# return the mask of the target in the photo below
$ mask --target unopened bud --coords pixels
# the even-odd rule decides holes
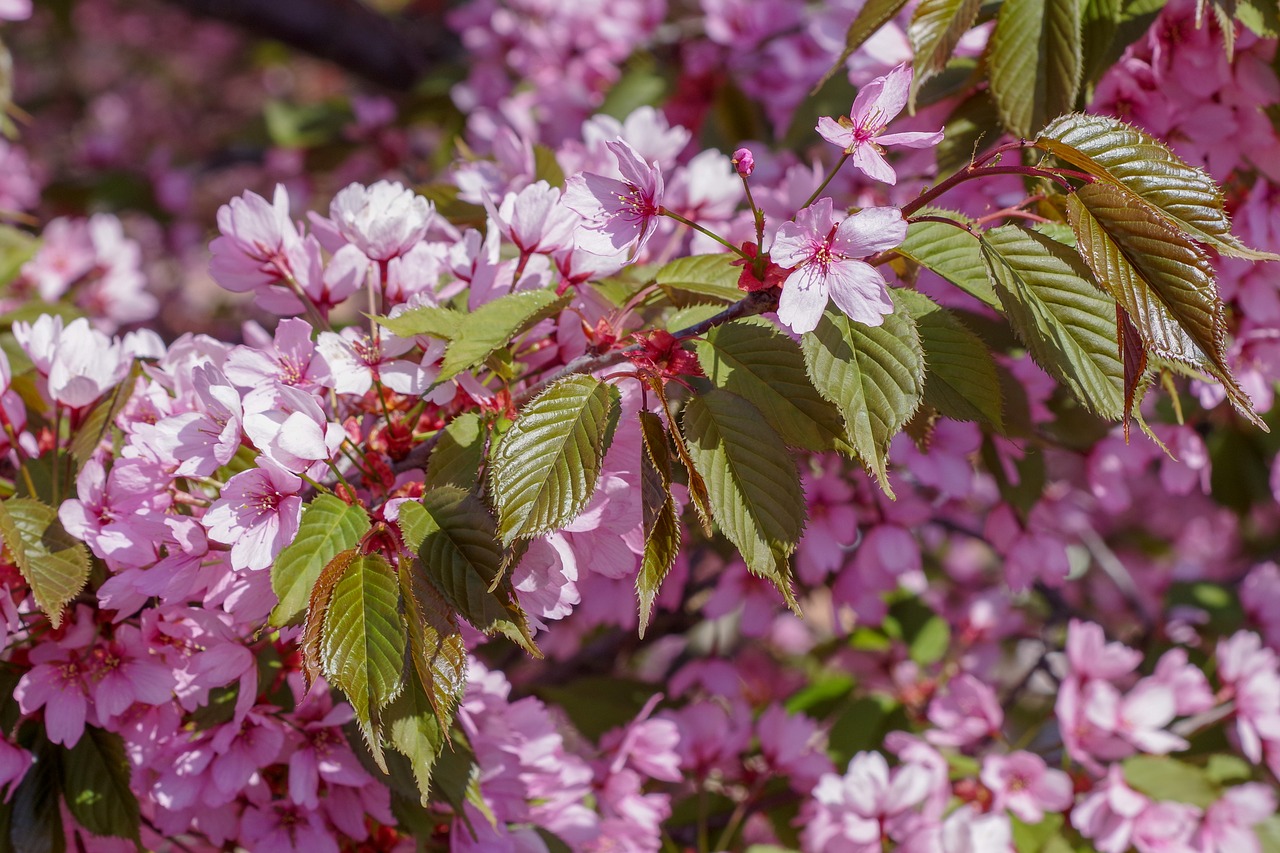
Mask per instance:
[[[744,178],[750,177],[754,169],[754,158],[751,151],[744,147],[735,151],[731,160],[738,174]]]

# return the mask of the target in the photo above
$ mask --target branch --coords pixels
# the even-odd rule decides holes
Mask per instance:
[[[276,39],[290,46],[332,62],[351,72],[386,88],[402,91],[410,90],[431,68],[458,58],[460,45],[443,23],[443,9],[435,9],[435,14],[412,21],[387,17],[354,0],[167,0],[192,14],[233,24],[255,36]]]
[[[699,336],[716,327],[735,320],[766,313],[777,309],[777,293],[771,290],[752,292],[712,317],[673,333],[676,338],[683,340]],[[522,392],[514,399],[514,405],[518,408],[553,383],[567,376],[593,372],[622,362],[628,354],[643,352],[643,345],[637,344],[623,349],[614,350],[597,355],[584,355],[573,360],[541,381]]]

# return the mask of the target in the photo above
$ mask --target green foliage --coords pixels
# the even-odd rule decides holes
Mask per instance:
[[[1156,800],[1167,800],[1191,804],[1204,809],[1221,798],[1222,790],[1208,775],[1204,769],[1168,756],[1138,755],[1127,759],[1123,763],[1125,781],[1136,790]]]
[[[975,23],[981,4],[981,0],[922,0],[914,12],[907,33],[914,57],[914,77],[912,85],[911,101],[913,105],[920,86],[929,78],[943,69],[961,37]]]
[[[640,458],[641,475],[642,517],[645,545],[641,568],[636,581],[639,611],[639,635],[643,637],[651,615],[653,602],[664,580],[674,564],[681,542],[679,519],[671,492],[671,460],[667,434],[658,415],[641,410],[639,417],[644,448]]]
[[[419,791],[421,804],[426,807],[429,798],[432,773],[437,757],[444,747],[446,731],[437,718],[427,693],[415,672],[407,674],[405,687],[385,711],[385,728],[390,746],[408,758]]]
[[[516,602],[509,584],[502,578],[503,556],[494,521],[487,508],[472,494],[456,487],[446,486],[434,489],[424,494],[421,502],[407,502],[401,506],[399,520],[406,546],[420,556],[412,571],[422,572],[424,580],[441,595],[446,603],[476,628],[488,634],[501,633],[533,654],[537,654],[525,617]],[[420,598],[419,603],[425,607],[428,602]]]
[[[1070,111],[1074,106],[1081,79],[1082,51],[1080,0],[1004,0],[988,50],[991,91],[1005,127],[1016,136],[1027,137],[1051,119]]]
[[[37,603],[49,618],[54,629],[60,626],[64,609],[80,592],[88,581],[90,568],[88,551],[84,544],[71,536],[64,530],[55,510],[42,502],[29,498],[13,498],[0,503],[0,536],[7,551],[29,585]]]
[[[441,431],[435,447],[431,452],[426,470],[425,489],[448,485],[469,489],[477,485],[490,425],[478,413],[464,412],[451,420]]]
[[[276,627],[294,624],[302,617],[314,586],[322,570],[338,553],[355,547],[370,528],[369,516],[361,506],[347,504],[333,495],[320,495],[303,508],[298,534],[291,543],[278,555],[271,568],[271,583],[278,600],[269,617],[269,624]]]
[[[0,225],[0,288],[9,284],[18,276],[22,266],[36,254],[40,245],[39,239],[21,230],[5,225]],[[0,114],[4,113],[3,105],[6,99],[3,90],[3,85],[0,85]],[[0,55],[4,50],[3,45],[0,45]]]
[[[985,304],[998,309],[1000,305],[987,275],[978,238],[973,234],[944,222],[923,221],[909,223],[906,240],[894,251],[928,269]],[[963,215],[954,211],[926,209],[923,213],[942,216],[963,224],[968,220]]]
[[[985,423],[999,430],[1003,430],[1003,407],[999,379],[994,361],[985,343],[964,325],[955,314],[941,307],[923,295],[913,291],[901,290],[896,294],[914,318],[928,368],[923,393],[923,402],[947,417]]]
[[[861,45],[885,24],[896,16],[907,4],[907,0],[867,0],[847,29],[844,49],[841,55],[811,91],[815,92],[832,77],[843,72],[846,62]]]
[[[515,423],[500,439],[490,458],[489,479],[499,518],[499,530],[503,544],[508,546],[517,539],[538,536],[560,529],[580,513],[594,493],[620,410],[618,389],[592,377],[579,375],[556,381],[524,407]]]
[[[1014,225],[989,230],[982,239],[982,253],[1004,311],[1033,358],[1049,373],[1065,385],[1089,410],[1115,421],[1123,415],[1122,380],[1123,370],[1118,357],[1114,302],[1098,289],[1088,268],[1072,249],[1036,232]]]
[[[1068,212],[1080,251],[1098,278],[1133,322],[1144,347],[1158,357],[1204,369],[1219,379],[1234,407],[1263,430],[1267,429],[1245,392],[1235,382],[1226,363],[1225,309],[1217,291],[1212,264],[1204,251],[1147,204],[1107,183],[1087,184],[1068,198]]]
[[[914,321],[899,297],[894,313],[886,316],[881,326],[871,327],[854,322],[842,313],[827,311],[812,334],[803,337],[802,346],[808,373],[819,393],[839,408],[845,423],[846,439],[863,462],[875,475],[886,494],[893,496],[886,470],[889,443],[916,411],[922,398],[925,361]]]
[[[447,732],[466,685],[467,650],[459,628],[456,615],[440,593],[428,580],[425,568],[418,561],[402,561],[398,573],[408,635],[410,660],[417,681],[430,704],[440,730]]]
[[[714,518],[729,540],[737,547],[750,571],[775,582],[790,607],[797,609],[791,588],[791,575],[788,560],[799,539],[805,523],[805,503],[797,470],[780,437],[749,401],[729,392],[717,389],[689,400],[681,419],[693,464],[706,483]]]
[[[13,792],[8,829],[8,843],[14,853],[65,853],[66,844],[59,804],[59,749],[41,736],[39,745],[32,750],[36,759]]]
[[[788,445],[801,449],[820,451],[833,449],[843,433],[839,414],[834,407],[820,396],[806,374],[804,359],[798,345],[771,324],[753,320],[727,324],[713,329],[696,343],[696,351],[703,370],[714,385],[748,399],[760,411]]]
[[[1036,142],[1037,147],[1141,200],[1194,240],[1208,244],[1224,255],[1254,260],[1277,260],[1278,256],[1248,248],[1231,233],[1229,220],[1224,210],[1222,192],[1206,173],[1185,163],[1164,144],[1142,131],[1114,118],[1096,115],[1072,114],[1058,119],[1045,128]]]
[[[447,347],[436,382],[441,383],[464,371],[479,366],[498,350],[540,321],[559,313],[568,303],[567,297],[557,297],[552,290],[531,290],[506,295],[483,305],[474,312],[463,317]]]
[[[131,839],[139,843],[139,805],[130,787],[130,767],[121,738],[117,735],[89,725],[74,747],[60,752],[63,794],[68,808],[79,824],[95,835]]]
[[[406,628],[400,613],[399,589],[395,573],[384,558],[377,554],[355,556],[335,583],[325,612],[322,633],[322,657],[324,674],[330,683],[343,691],[354,709],[357,721],[375,762],[386,772],[381,743],[382,712],[404,688],[402,676],[407,639]]]
[[[658,269],[654,275],[654,282],[669,290],[676,290],[720,300],[727,303],[735,302],[743,296],[743,292],[738,288],[737,283],[741,274],[741,268],[732,266],[735,256],[727,253],[676,258]]]

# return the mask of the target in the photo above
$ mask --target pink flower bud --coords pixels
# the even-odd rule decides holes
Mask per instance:
[[[731,160],[738,174],[744,178],[750,177],[754,169],[754,158],[752,152],[748,149],[744,147],[735,151]]]

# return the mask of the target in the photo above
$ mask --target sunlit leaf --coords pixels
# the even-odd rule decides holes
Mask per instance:
[[[426,471],[425,488],[431,488],[444,485],[452,485],[471,490],[477,483],[481,468],[488,431],[488,424],[478,413],[466,412],[455,417],[443,428],[429,457]]]
[[[925,221],[909,223],[906,240],[894,251],[938,275],[989,306],[997,309],[1000,304],[995,295],[985,269],[977,237],[962,229],[942,222]],[[920,213],[942,216],[966,224],[969,219],[959,212],[927,208]]]
[[[324,626],[334,587],[346,572],[349,565],[360,553],[354,547],[337,554],[323,567],[309,594],[303,630],[299,642],[304,677],[308,691],[324,670],[324,655],[323,642]]]
[[[798,345],[771,325],[761,321],[746,321],[727,324],[713,329],[695,343],[702,370],[715,385],[745,398],[758,408],[787,443],[794,447],[816,451],[831,450],[843,432],[839,414],[834,407],[819,395],[806,374],[803,356]]]
[[[990,88],[1006,128],[1015,135],[1027,137],[1045,125],[1047,121],[1073,109],[1081,77],[1082,50],[1079,0],[1004,0],[988,48]]]
[[[277,557],[271,567],[271,586],[279,600],[269,616],[269,624],[275,627],[296,623],[303,615],[313,588],[323,569],[339,553],[355,547],[370,528],[369,516],[361,506],[348,504],[335,496],[321,494],[304,507],[297,536]]]
[[[447,733],[466,686],[467,652],[455,615],[441,594],[428,580],[425,568],[404,560],[400,567],[399,578],[408,634],[410,659],[423,689],[437,719],[440,730]]]
[[[382,555],[370,554],[355,557],[334,586],[325,618],[322,637],[324,672],[327,680],[347,696],[374,759],[385,772],[381,741],[382,712],[404,687],[402,677],[407,639],[406,629],[399,611],[399,589],[395,573]]]
[[[553,290],[530,290],[505,295],[482,305],[475,311],[463,317],[454,337],[447,346],[436,382],[443,382],[461,372],[481,365],[487,358],[538,322],[559,313],[568,302],[567,297],[557,297]]]
[[[88,580],[90,567],[88,550],[85,545],[66,532],[52,507],[30,498],[13,498],[0,503],[0,537],[12,560],[30,586],[36,602],[55,628],[61,625],[64,608],[81,592]]]
[[[845,47],[840,56],[813,88],[810,93],[815,92],[829,79],[836,74],[844,71],[846,62],[862,44],[899,13],[907,4],[908,0],[869,0],[862,7],[846,31]]]
[[[795,465],[779,436],[748,400],[718,389],[691,399],[685,407],[682,422],[691,458],[707,485],[714,518],[729,540],[737,547],[750,571],[775,582],[790,607],[797,608],[792,592],[788,557],[793,551],[805,524],[805,502]]]
[[[387,739],[392,748],[409,758],[422,806],[428,805],[433,767],[446,741],[445,732],[415,671],[407,676],[405,687],[385,711],[384,719]]]
[[[1096,276],[1128,314],[1148,351],[1159,357],[1188,364],[1208,371],[1220,381],[1235,408],[1265,431],[1266,427],[1246,394],[1235,381],[1225,358],[1225,308],[1218,294],[1212,265],[1206,253],[1147,204],[1111,184],[1096,182],[1082,187],[1067,198],[1068,215],[1077,237],[1078,248]]]
[[[1164,144],[1144,132],[1117,119],[1098,115],[1074,114],[1057,119],[1045,128],[1036,142],[1037,146],[1066,162],[1102,179],[1141,199],[1196,240],[1209,244],[1222,254],[1253,260],[1277,260],[1280,256],[1248,248],[1231,233],[1230,222],[1224,210],[1222,193],[1208,174],[1185,163]]]
[[[914,68],[915,74],[912,86],[912,100],[924,80],[943,69],[963,34],[974,25],[982,0],[922,0],[914,12],[907,33],[914,57]]]
[[[490,457],[489,479],[499,518],[499,531],[504,545],[510,545],[515,539],[535,537],[560,529],[580,513],[595,491],[605,453],[621,410],[617,389],[592,377],[580,375],[566,378],[548,387],[522,409],[514,425],[501,437]]]
[[[1072,249],[1038,233],[1013,224],[985,232],[982,251],[1007,317],[1037,363],[1067,387],[1090,411],[1112,420],[1119,420],[1123,412],[1122,382],[1124,373],[1118,354],[1114,302],[1098,288],[1089,269]]]
[[[882,325],[873,327],[852,321],[842,313],[829,311],[824,314],[814,332],[803,337],[802,346],[809,375],[818,391],[837,406],[844,418],[847,439],[863,462],[876,477],[886,494],[893,496],[886,469],[889,443],[908,421],[919,405],[923,391],[925,362],[914,320],[901,301],[897,299],[895,313],[885,316]]]
[[[689,453],[688,446],[680,427],[673,414],[662,379],[656,379],[650,386],[661,403],[672,438],[677,450],[677,454],[687,472],[690,502],[694,507],[704,534],[710,536],[712,531],[711,520],[712,513],[706,485],[698,471]]]
[[[738,288],[737,283],[742,270],[730,264],[738,258],[731,254],[712,254],[691,256],[678,258],[664,265],[655,272],[654,282],[665,287],[714,298],[726,302],[734,302],[743,297],[743,292]]]

